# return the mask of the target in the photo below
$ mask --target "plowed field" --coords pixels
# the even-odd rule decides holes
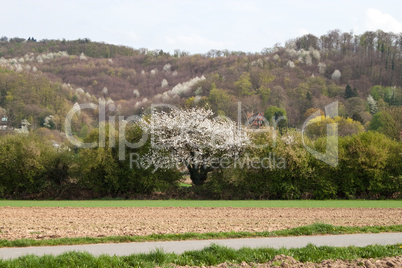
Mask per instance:
[[[402,208],[182,208],[178,207],[158,208],[73,208],[69,207],[55,208],[46,208],[32,207],[28,208],[8,207],[0,207],[0,239],[6,239],[11,240],[25,238],[43,239],[65,237],[94,237],[132,235],[142,235],[167,233],[241,231],[270,231],[291,228],[320,222],[334,225],[347,226],[392,225],[402,224]]]

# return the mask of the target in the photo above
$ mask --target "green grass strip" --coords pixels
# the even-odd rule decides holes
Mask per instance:
[[[298,261],[305,262],[312,262],[317,263],[329,259],[351,260],[365,258],[379,258],[397,256],[402,254],[402,244],[390,245],[374,245],[363,247],[336,247],[322,246],[318,247],[310,244],[302,248],[281,249],[265,248],[254,249],[248,248],[243,248],[238,250],[216,245],[212,245],[201,250],[197,251],[189,251],[182,254],[165,253],[159,249],[147,254],[138,254],[127,256],[112,256],[104,255],[96,257],[88,253],[76,252],[69,252],[56,256],[48,255],[40,257],[32,255],[28,255],[11,260],[0,260],[0,267],[29,267],[33,268],[38,267],[127,267],[171,267],[172,264],[179,265],[190,265],[194,266],[215,265],[227,262],[227,263],[238,264],[244,261],[248,263],[264,263],[270,261],[277,255],[283,254],[292,257]]]
[[[253,207],[255,208],[260,207],[264,208],[275,207],[279,208],[288,207],[304,207],[313,208],[317,207],[328,208],[328,207],[335,208],[402,208],[402,200],[119,200],[114,199],[110,200],[42,200],[0,200],[0,207],[8,206],[13,207]]]
[[[96,238],[92,237],[76,238],[62,238],[38,240],[32,239],[6,240],[0,240],[0,247],[17,247],[40,246],[72,245],[85,244],[114,243],[139,242],[160,241],[200,240],[213,239],[247,238],[254,237],[268,237],[291,236],[333,234],[331,235],[343,234],[366,233],[395,232],[402,232],[402,225],[382,226],[352,227],[332,226],[334,225],[319,223],[315,223],[315,224],[288,229],[269,232],[268,231],[258,232],[235,232],[203,233],[191,233],[193,232],[178,234],[154,234],[146,236],[122,236],[100,237]]]

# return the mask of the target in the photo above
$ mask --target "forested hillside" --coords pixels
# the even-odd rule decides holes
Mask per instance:
[[[177,50],[172,54],[159,50],[138,49],[95,42],[85,39],[72,41],[60,40],[43,40],[1,37],[0,43],[0,198],[86,198],[120,197],[129,198],[153,198],[156,193],[164,198],[251,199],[401,198],[402,150],[402,35],[378,31],[355,35],[334,30],[320,37],[306,35],[257,53],[212,50],[204,54],[192,55],[184,51]],[[185,168],[169,167],[165,169],[150,167],[131,168],[131,153],[148,159],[152,150],[149,139],[139,148],[125,148],[127,143],[114,143],[121,129],[112,122],[99,122],[99,105],[106,107],[106,119],[140,115],[147,120],[151,104],[171,104],[181,108],[194,108],[207,107],[216,115],[224,115],[237,122],[240,107],[241,122],[250,133],[249,145],[238,152],[241,165],[206,170],[201,184],[188,188],[178,187]],[[71,118],[72,132],[76,139],[87,143],[100,142],[100,130],[105,130],[105,145],[93,149],[79,148],[66,140],[65,120],[68,112],[79,104],[88,104],[94,109],[84,109]],[[307,146],[319,152],[328,152],[327,127],[333,123],[337,123],[336,164],[331,166],[306,151]],[[144,130],[139,122],[127,126],[125,136],[127,142],[140,143]],[[338,116],[327,116],[325,107],[337,100]],[[257,169],[241,167],[252,164],[254,158],[270,165]],[[283,118],[274,130],[263,125],[274,125],[279,118]],[[249,131],[257,125],[267,131]],[[299,130],[309,122],[303,133]],[[247,121],[255,115],[256,121]],[[199,167],[191,170],[201,172]],[[27,135],[14,135],[19,132]]]
[[[0,76],[0,107],[6,110],[14,127],[18,127],[22,119],[29,119],[32,128],[44,127],[46,117],[51,116],[51,128],[63,131],[61,121],[73,103],[96,102],[100,99],[116,105],[118,114],[127,116],[141,113],[152,103],[167,103],[189,107],[208,103],[214,112],[236,119],[238,102],[242,101],[243,123],[247,113],[265,112],[270,107],[274,106],[284,110],[290,127],[300,127],[309,115],[335,100],[339,101],[339,115],[344,118],[351,118],[361,124],[348,121],[341,134],[355,133],[365,128],[392,128],[384,133],[398,140],[401,129],[402,77],[402,36],[380,31],[355,35],[334,30],[320,37],[307,35],[290,40],[283,46],[266,49],[259,53],[249,54],[241,52],[212,50],[204,54],[191,55],[177,49],[173,55],[157,50],[137,49],[94,42],[84,39],[74,41],[58,40],[42,40],[2,37],[0,43],[0,65],[2,69]],[[85,115],[74,125],[77,136],[83,127],[96,127],[96,117]],[[382,126],[391,119],[392,125]]]

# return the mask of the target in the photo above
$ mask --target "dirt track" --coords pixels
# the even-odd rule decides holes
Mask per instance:
[[[0,239],[10,239],[30,238],[39,239],[65,237],[82,237],[89,236],[94,237],[128,235],[146,235],[156,233],[215,232],[226,231],[270,231],[295,227],[320,222],[336,225],[351,226],[388,225],[402,224],[402,208],[35,208],[0,207]]]

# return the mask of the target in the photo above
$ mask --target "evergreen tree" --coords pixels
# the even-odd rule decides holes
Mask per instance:
[[[275,126],[276,125],[282,133],[282,129],[286,127],[288,123],[287,119],[287,115],[286,110],[283,109],[275,106],[271,106],[267,108],[264,114],[264,116],[269,122],[271,126]]]
[[[353,120],[356,121],[357,121],[363,124],[363,120],[359,113],[354,113],[352,117]]]
[[[358,96],[357,91],[357,89],[355,88],[352,89],[348,83],[345,89],[345,96],[344,94],[345,99],[350,99],[348,98],[356,97]]]

